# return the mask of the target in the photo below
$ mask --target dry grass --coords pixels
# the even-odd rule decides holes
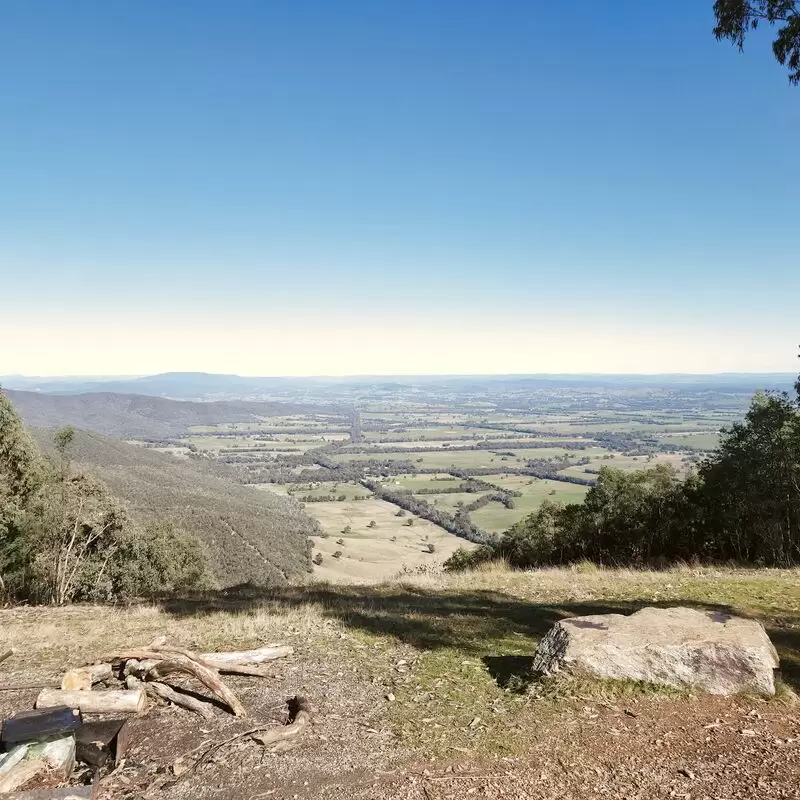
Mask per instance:
[[[204,650],[246,647],[277,641],[293,645],[306,671],[335,666],[395,697],[377,712],[394,732],[400,745],[435,753],[461,747],[477,752],[513,752],[517,746],[508,736],[508,729],[531,730],[570,697],[594,698],[596,702],[635,698],[653,690],[639,685],[610,685],[593,682],[545,684],[533,681],[529,668],[536,641],[561,617],[590,613],[629,612],[646,605],[690,605],[734,612],[762,619],[779,651],[786,685],[800,689],[800,570],[697,569],[685,566],[662,572],[600,569],[591,565],[519,573],[501,564],[490,564],[467,574],[417,576],[376,585],[349,586],[315,583],[244,597],[209,597],[122,609],[79,607],[66,609],[24,608],[0,611],[0,644],[18,647],[21,653],[3,664],[3,683],[55,675],[69,665],[84,662],[119,647],[145,643],[158,635]]]

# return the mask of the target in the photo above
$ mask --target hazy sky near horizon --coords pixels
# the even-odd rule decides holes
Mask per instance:
[[[798,213],[800,94],[771,56],[769,31],[759,32],[743,53],[712,38],[712,0],[676,0],[668,5],[628,0],[561,4],[536,0],[385,0],[254,0],[157,2],[153,0],[4,0],[0,16],[0,374],[140,374],[176,370],[277,374],[794,371],[796,363],[800,258]]]

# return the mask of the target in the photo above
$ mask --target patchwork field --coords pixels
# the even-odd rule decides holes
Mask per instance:
[[[327,535],[314,539],[314,576],[339,582],[379,580],[405,570],[435,568],[460,546],[472,546],[465,536],[478,541],[500,534],[547,502],[580,503],[604,466],[628,471],[667,464],[682,476],[719,442],[719,430],[742,416],[751,395],[699,386],[580,385],[539,387],[526,381],[509,379],[494,386],[478,381],[446,389],[423,382],[408,392],[396,381],[334,392],[334,398],[309,388],[302,402],[325,404],[331,410],[263,417],[256,421],[194,426],[182,440],[146,443],[184,458],[219,459],[245,483],[292,498],[317,520]],[[374,487],[374,494],[362,482]]]

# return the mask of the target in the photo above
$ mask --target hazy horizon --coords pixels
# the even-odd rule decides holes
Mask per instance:
[[[10,373],[0,374],[0,379],[15,378],[33,381],[39,379],[43,381],[56,380],[98,382],[127,381],[169,376],[191,376],[228,377],[246,379],[327,379],[408,378],[529,378],[601,378],[605,377],[622,378],[651,378],[768,376],[794,378],[798,371],[694,372],[517,372],[455,373],[441,372],[401,373],[387,372],[383,373],[305,374],[292,375],[280,374],[250,374],[180,370],[129,374],[85,374],[79,373],[43,374]]]

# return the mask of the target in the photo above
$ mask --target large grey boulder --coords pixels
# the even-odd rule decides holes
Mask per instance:
[[[645,608],[631,615],[611,614],[569,618],[559,621],[540,642],[533,667],[537,673],[550,674],[562,670],[608,679],[629,679],[680,687],[692,687],[712,694],[727,695],[745,691],[774,695],[774,671],[779,665],[778,655],[760,622],[724,614],[679,607],[665,609]]]

